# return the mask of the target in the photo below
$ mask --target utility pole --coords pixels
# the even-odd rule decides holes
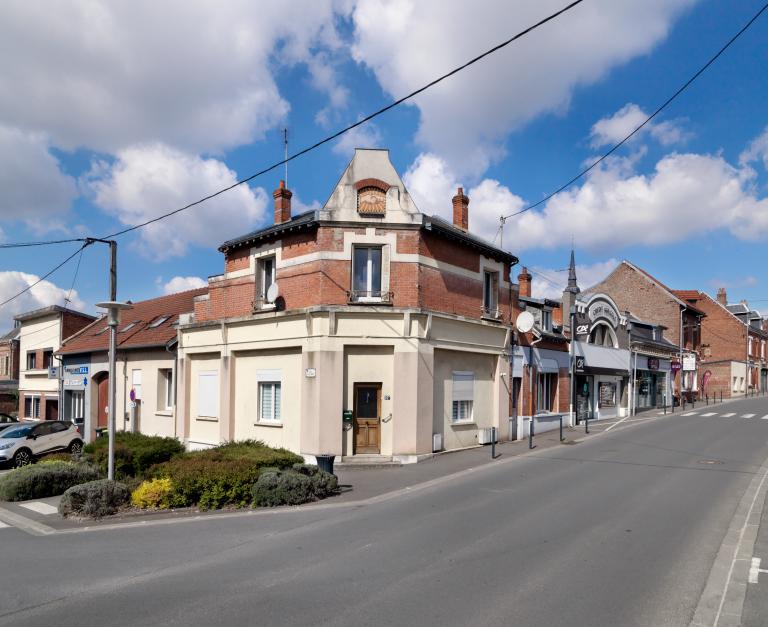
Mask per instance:
[[[113,240],[91,240],[109,244],[110,248],[110,300],[96,305],[107,310],[107,322],[109,329],[109,388],[108,411],[108,479],[114,480],[114,459],[116,420],[116,362],[117,330],[120,320],[121,310],[130,309],[132,305],[117,302],[117,242]]]

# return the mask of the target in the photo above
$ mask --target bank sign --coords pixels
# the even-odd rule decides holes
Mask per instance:
[[[619,324],[619,313],[607,302],[598,300],[589,305],[588,316],[592,323],[598,319],[606,319],[615,329]]]

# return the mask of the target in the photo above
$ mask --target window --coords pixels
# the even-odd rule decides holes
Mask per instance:
[[[170,316],[160,316],[149,325],[149,328],[154,328],[158,327],[168,320]]]
[[[473,422],[474,372],[453,372],[452,411],[452,420],[454,423]]]
[[[85,395],[84,391],[70,391],[70,419],[84,419],[84,403]]]
[[[39,395],[27,395],[24,399],[24,417],[34,419],[39,419],[40,415],[40,402],[41,400]]]
[[[201,371],[198,375],[198,385],[197,414],[199,417],[218,418],[219,406],[219,378],[218,371],[214,370],[210,371]]]
[[[267,293],[271,285],[275,283],[276,267],[276,258],[273,256],[258,259],[258,274],[257,278],[259,287],[257,300],[261,307],[271,307],[274,305],[268,302],[267,297]]]
[[[9,360],[8,356],[3,356],[2,360],[0,360],[0,375],[7,375],[9,374],[8,370],[9,370],[8,364]]]
[[[158,400],[158,410],[171,410],[174,404],[174,394],[173,369],[158,369],[158,383],[159,387]]]
[[[618,345],[614,331],[606,324],[601,322],[594,325],[589,337],[589,343],[604,347],[618,348]]]
[[[541,328],[545,331],[552,331],[552,314],[550,310],[542,310],[541,315],[542,323]]]
[[[128,331],[134,327],[135,327],[136,323],[135,321],[133,322],[131,322],[125,326],[125,327],[120,330],[120,333],[123,333]]]
[[[259,399],[259,420],[267,422],[281,422],[281,382],[270,382],[264,381],[259,383],[258,389]]]
[[[52,366],[53,358],[53,349],[46,349],[43,353],[43,369],[48,369]]]
[[[135,400],[142,400],[142,370],[138,369],[133,369],[132,372],[132,386],[131,386],[135,393]]]
[[[36,351],[28,351],[26,355],[26,366],[27,370],[32,370],[36,369],[37,362],[36,357]]]
[[[52,421],[50,424],[50,431],[52,434],[59,433],[69,430],[69,425],[62,421]]]
[[[354,247],[353,258],[353,271],[352,292],[355,300],[380,299],[382,295],[381,289],[382,269],[382,247],[366,247]]]
[[[557,387],[557,374],[551,373],[540,373],[538,376],[537,391],[537,412],[550,412],[554,411],[554,404],[555,394]]]
[[[498,303],[498,272],[484,271],[483,288],[483,311],[484,315],[495,316],[497,315]]]

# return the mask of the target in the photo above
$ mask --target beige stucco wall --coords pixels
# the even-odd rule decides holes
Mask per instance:
[[[301,398],[301,388],[303,381],[301,350],[294,349],[285,351],[264,351],[235,353],[230,363],[234,380],[233,397],[234,425],[233,440],[253,439],[260,440],[271,446],[300,450],[301,446],[300,438],[302,413]],[[281,385],[281,423],[273,424],[259,421],[258,373],[265,370],[279,370]]]
[[[189,362],[190,389],[189,402],[189,424],[187,438],[192,446],[199,445],[214,445],[221,442],[220,424],[221,416],[214,417],[204,416],[199,416],[198,412],[199,400],[199,390],[197,384],[199,374],[204,371],[216,371],[219,375],[219,383],[221,387],[221,359],[219,354],[210,354],[193,355]]]
[[[164,392],[161,388],[161,369],[174,369],[174,356],[164,350],[125,353],[118,363],[117,396],[118,418],[117,429],[136,430],[148,435],[176,436],[174,409],[163,406]],[[130,405],[130,391],[133,386],[133,370],[141,371],[141,398],[136,412],[132,412]]]
[[[434,433],[443,433],[443,445],[446,450],[471,446],[478,444],[477,430],[498,425],[498,404],[496,400],[495,383],[497,377],[496,370],[498,358],[494,356],[460,351],[434,350],[434,404],[433,425]],[[452,420],[453,371],[474,372],[473,422],[468,424],[455,424]]]

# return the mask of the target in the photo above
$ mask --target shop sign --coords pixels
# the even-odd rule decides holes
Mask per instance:
[[[84,374],[88,374],[89,370],[89,366],[65,366],[64,370],[68,374],[79,375]]]
[[[659,369],[659,359],[657,358],[653,358],[649,357],[647,360],[648,366],[648,370],[653,371],[658,371]]]
[[[671,372],[672,372],[674,376],[677,372],[681,370],[681,365],[679,361],[672,361],[670,365]]]
[[[616,407],[616,383],[608,382],[599,382],[599,399],[600,407]]]
[[[682,369],[685,371],[696,371],[696,356],[692,354],[688,354],[683,356]]]
[[[580,356],[574,357],[574,371],[577,373],[584,373],[586,364],[585,363],[585,358]]]
[[[605,319],[610,322],[615,329],[619,323],[619,315],[615,308],[605,301],[598,300],[592,303],[589,307],[588,312],[588,316],[591,321],[594,321],[599,318]]]

